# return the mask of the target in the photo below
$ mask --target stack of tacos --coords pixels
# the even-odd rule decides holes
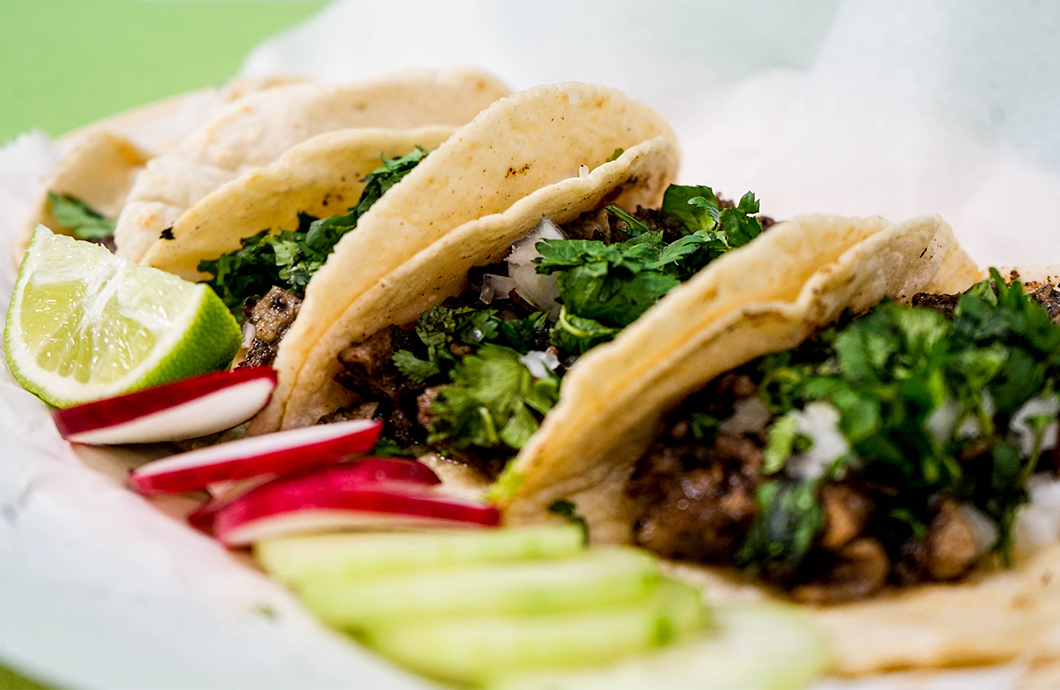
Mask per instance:
[[[430,78],[463,94],[452,111],[438,112],[436,95],[419,102],[395,85],[408,107],[370,116],[360,100],[307,84],[291,84],[254,94],[147,166],[135,150],[120,156],[139,176],[118,221],[118,250],[159,268],[213,284],[246,319],[249,353],[279,370],[279,388],[247,433],[256,434],[357,417],[383,417],[387,451],[414,454],[432,463],[454,487],[488,488],[510,524],[581,518],[594,542],[637,542],[694,568],[684,572],[710,583],[711,596],[776,596],[809,601],[836,644],[836,673],[1055,659],[1054,544],[1004,569],[1013,518],[1046,444],[1055,391],[1051,346],[1060,341],[1017,283],[987,280],[937,215],[893,223],[883,219],[806,216],[776,223],[760,215],[753,194],[729,203],[708,187],[674,186],[680,157],[673,132],[654,110],[612,89],[582,84],[542,86],[499,99],[504,89],[480,74],[468,81]],[[904,393],[893,372],[918,371],[908,357],[943,358],[942,339],[962,348],[971,371],[1015,375],[1004,363],[1020,359],[1034,385],[1020,398],[967,401],[950,387],[959,367],[915,381],[926,403],[902,411],[936,436],[898,450],[928,453],[939,467],[911,460],[921,473],[914,489],[875,473],[887,429],[883,402],[860,428],[847,413],[870,404],[836,381],[856,363],[876,377],[858,387]],[[248,257],[292,251],[273,242],[302,243],[318,254],[273,269],[250,288],[234,286],[255,269]],[[997,492],[953,480],[964,461],[985,469]],[[938,564],[927,551],[954,551],[949,534],[972,551],[953,568]],[[1018,419],[1036,418],[1028,452],[1017,447]],[[1045,365],[1013,354],[1006,337],[1022,338]],[[956,321],[927,308],[956,304]],[[909,489],[916,503],[885,502]],[[720,526],[709,519],[717,512],[737,516]],[[323,125],[303,126],[318,107]],[[690,503],[715,501],[693,516]],[[1001,307],[1024,315],[991,317]],[[863,565],[878,566],[868,586]]]

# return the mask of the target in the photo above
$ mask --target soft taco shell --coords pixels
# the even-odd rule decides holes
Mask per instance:
[[[624,488],[636,462],[660,431],[666,413],[713,378],[759,356],[796,346],[818,326],[832,322],[845,308],[864,310],[887,295],[903,299],[923,290],[953,291],[971,285],[981,273],[956,242],[950,227],[937,216],[923,216],[894,226],[882,219],[809,216],[777,224],[746,247],[724,255],[652,308],[616,339],[586,354],[564,378],[560,401],[502,478],[495,494],[507,504],[506,520],[513,523],[542,521],[555,500],[570,499],[589,524],[594,541],[629,542],[634,511],[625,498]]]
[[[313,83],[293,83],[262,91],[233,102],[214,118],[201,125],[166,154],[153,159],[137,179],[117,224],[116,239],[119,254],[139,261],[172,223],[205,195],[253,167],[270,164],[294,146],[320,134],[341,129],[371,127],[407,129],[428,125],[461,125],[472,119],[477,113],[509,90],[493,77],[482,72],[466,70],[439,72],[422,70],[405,72],[387,79],[358,85],[332,86]]]
[[[588,522],[594,540],[628,541],[632,517],[623,490],[634,462],[657,433],[666,412],[713,377],[764,354],[794,347],[816,328],[833,320],[845,307],[861,311],[888,294],[902,300],[917,291],[958,292],[985,276],[955,243],[948,227],[938,217],[923,217],[890,228],[878,221],[845,221],[841,219],[803,219],[771,229],[761,241],[720,261],[681,289],[678,299],[661,303],[611,344],[589,353],[565,379],[561,401],[538,434],[518,457],[507,518],[509,522],[541,521],[553,500],[571,499]],[[832,640],[835,654],[831,672],[846,676],[904,669],[939,668],[1021,662],[1033,665],[1035,683],[1049,677],[1060,654],[1060,546],[1053,544],[1031,555],[1022,555],[1015,568],[1005,570],[992,563],[980,569],[965,582],[928,584],[902,591],[889,591],[871,600],[844,605],[806,608]],[[693,321],[694,293],[712,282],[719,292],[742,274],[760,276],[775,287],[750,296],[720,316],[708,317],[685,336],[666,337],[661,344],[654,335]],[[680,565],[679,574],[698,580],[716,602],[770,597],[769,588],[753,585],[730,570]],[[776,284],[770,280],[793,269],[784,265],[784,252],[798,252],[798,246],[814,247],[801,260],[817,259]],[[1023,271],[1024,276],[1053,276],[1051,270]],[[844,227],[860,240],[850,243],[842,239]],[[586,407],[597,417],[579,416]]]
[[[117,219],[136,179],[148,160],[168,150],[191,131],[195,125],[220,111],[226,104],[255,92],[304,81],[297,77],[278,75],[266,77],[237,79],[223,86],[190,92],[118,114],[69,133],[54,143],[61,159],[41,191],[30,218],[12,250],[16,264],[20,262],[33,232],[39,223],[59,233],[69,232],[54,219],[48,200],[47,191],[76,196],[107,218]]]
[[[270,405],[251,425],[252,434],[313,424],[323,415],[345,405],[349,395],[333,381],[339,351],[387,326],[413,321],[427,308],[462,290],[469,268],[501,259],[512,243],[534,227],[544,213],[560,224],[606,202],[626,206],[657,205],[679,166],[677,149],[670,126],[653,110],[613,89],[585,84],[541,86],[498,101],[443,144],[401,182],[386,193],[359,222],[358,229],[343,238],[324,267],[311,280],[298,318],[281,344],[276,364],[281,380]],[[591,171],[584,178],[579,175],[580,165]],[[625,153],[610,161],[619,148]]]
[[[61,160],[42,190],[29,220],[14,247],[14,255],[17,263],[21,260],[33,231],[39,223],[61,234],[71,234],[70,230],[60,225],[53,215],[48,195],[48,190],[60,195],[74,195],[107,218],[114,218],[118,216],[137,175],[149,158],[149,154],[124,137],[104,129],[84,135],[71,153]]]
[[[294,229],[298,227],[298,213],[303,212],[318,217],[341,214],[356,203],[365,185],[363,178],[382,164],[381,156],[393,158],[407,154],[417,146],[433,150],[453,133],[454,127],[433,126],[409,130],[363,129],[341,130],[320,135],[294,147],[271,165],[253,169],[210,193],[182,214],[172,225],[171,238],[156,242],[140,262],[196,281],[206,278],[196,269],[200,260],[211,259],[240,248],[240,240],[266,229]]]

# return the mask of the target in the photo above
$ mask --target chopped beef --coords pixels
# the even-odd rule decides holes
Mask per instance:
[[[929,525],[924,550],[926,575],[935,580],[948,580],[958,578],[970,570],[979,557],[978,542],[975,531],[963,513],[957,501],[948,498],[942,501],[934,518]]]
[[[911,300],[911,305],[933,309],[942,313],[948,316],[952,314],[956,307],[961,294],[944,294],[916,293]]]
[[[833,604],[859,600],[871,596],[880,590],[886,582],[891,568],[890,561],[884,548],[877,539],[870,537],[861,537],[851,542],[836,553],[834,563],[824,576],[808,584],[796,586],[792,591],[792,595],[798,600],[818,604]]]
[[[406,346],[414,335],[399,327],[391,327],[378,332],[364,341],[350,345],[338,355],[343,368],[334,380],[355,394],[359,405],[370,402],[379,405],[374,415],[387,421],[386,437],[407,445],[423,442],[426,433],[416,425],[416,387],[398,371],[391,361],[395,349]]]
[[[271,365],[275,359],[280,342],[294,321],[302,303],[302,299],[295,294],[274,285],[265,295],[244,308],[245,329],[248,323],[254,330],[254,336],[243,360],[236,368]]]
[[[823,485],[819,494],[825,515],[825,527],[818,541],[821,547],[830,551],[838,551],[864,531],[871,516],[873,504],[869,498],[846,484],[835,483]]]
[[[1040,304],[1046,311],[1051,319],[1055,322],[1060,318],[1060,291],[1051,285],[1045,285],[1031,292],[1031,297]]]
[[[426,388],[417,398],[418,413],[417,416],[417,422],[425,428],[429,428],[431,423],[434,419],[434,415],[431,411],[431,406],[437,397],[442,387],[440,386]]]
[[[931,308],[941,312],[948,316],[952,315],[961,296],[960,294],[940,294],[918,293],[912,297],[912,305]],[[1030,292],[1030,297],[1040,304],[1055,323],[1060,319],[1060,290],[1051,285],[1046,284]]]
[[[712,446],[691,443],[672,446],[666,441],[656,443],[642,461],[630,484],[629,495],[643,506],[643,512],[635,527],[635,539],[637,543],[663,556],[709,562],[727,562],[733,558],[754,518],[756,510],[755,492],[758,482],[758,470],[761,464],[761,447],[746,437],[719,436]]]
[[[567,239],[595,240],[609,244],[621,238],[626,239],[627,235],[618,230],[611,227],[610,213],[604,209],[600,209],[585,213],[572,221],[562,226],[561,230]]]

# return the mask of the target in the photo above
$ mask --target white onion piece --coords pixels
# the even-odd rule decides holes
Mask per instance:
[[[849,444],[839,428],[840,414],[836,408],[827,402],[815,401],[806,405],[804,409],[796,413],[797,431],[810,439],[813,445],[805,451],[792,456],[786,464],[787,473],[791,476],[807,480],[812,480],[825,475],[833,462],[850,452]]]
[[[515,289],[521,297],[537,308],[558,315],[559,307],[557,300],[559,296],[555,275],[545,275],[537,273],[533,260],[540,255],[535,246],[537,242],[547,239],[565,239],[558,226],[543,215],[542,219],[534,229],[514,244],[507,260],[510,276],[516,283]]]
[[[1024,457],[1029,457],[1034,453],[1036,445],[1039,445],[1038,451],[1050,450],[1056,446],[1058,437],[1058,426],[1056,418],[1060,411],[1060,398],[1054,395],[1049,397],[1038,396],[1027,400],[1013,415],[1009,425],[1010,440],[1016,443]],[[1039,444],[1038,434],[1028,423],[1029,418],[1039,416],[1046,416],[1052,419],[1041,432],[1041,439]]]
[[[538,351],[531,351],[519,358],[519,360],[530,372],[535,379],[546,379],[550,377],[550,372],[554,371],[558,368],[560,363],[558,357],[554,354],[550,352]]]
[[[483,287],[479,298],[482,303],[488,305],[495,299],[507,299],[511,291],[516,288],[516,281],[507,276],[492,274],[485,274],[483,277]]]
[[[974,532],[976,539],[977,555],[982,556],[989,552],[997,542],[1000,533],[998,525],[987,515],[973,504],[966,502],[959,505],[962,515]]]
[[[1041,548],[1057,543],[1060,539],[1060,480],[1039,473],[1029,480],[1027,486],[1029,502],[1020,508],[1017,512],[1014,528],[1016,551],[1028,555]]]

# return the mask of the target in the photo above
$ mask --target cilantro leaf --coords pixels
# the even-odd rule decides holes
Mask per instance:
[[[1018,411],[1034,397],[1054,395],[1060,388],[1060,328],[1017,281],[1008,286],[994,270],[991,278],[962,294],[950,319],[935,311],[884,301],[864,316],[825,331],[795,350],[761,359],[763,377],[760,392],[772,410],[781,415],[814,400],[828,400],[840,413],[840,427],[858,461],[852,470],[877,489],[874,498],[882,532],[912,537],[923,532],[933,515],[930,505],[941,496],[971,502],[998,523],[1000,535],[995,547],[1007,558],[1012,539],[1011,528],[1017,508],[1027,499],[1026,484],[1037,466],[1044,431],[1056,415],[1037,415],[1027,426],[1037,439],[1032,450],[1014,443],[1011,425]],[[749,534],[743,553],[747,562],[793,557],[799,553],[791,536],[769,546],[764,526]],[[778,472],[791,454],[791,429],[783,416],[773,425],[765,451],[765,472]],[[782,487],[774,486],[760,495],[762,515],[772,515],[786,504]]]
[[[325,262],[339,240],[356,227],[360,217],[391,187],[405,177],[428,153],[418,146],[413,152],[396,159],[382,157],[383,165],[364,177],[366,184],[356,205],[348,209],[347,213],[319,219],[300,212],[298,230],[268,229],[241,241],[241,249],[199,263],[198,270],[213,276],[208,282],[237,317],[241,317],[241,307],[247,300],[263,295],[273,284],[297,293],[303,292],[312,276]]]
[[[673,288],[693,275],[713,259],[727,251],[745,244],[761,233],[761,226],[753,215],[760,208],[754,195],[747,192],[736,207],[722,209],[710,187],[671,185],[664,194],[662,212],[677,220],[682,230],[668,241],[662,231],[654,231],[647,222],[617,207],[607,206],[607,210],[621,220],[630,239],[608,245],[594,240],[544,240],[537,245],[540,256],[534,260],[540,274],[556,274],[560,303],[564,306],[566,322],[553,329],[553,344],[568,353],[583,354],[589,347],[612,338],[617,331],[633,322]]]
[[[71,231],[74,237],[84,240],[101,240],[113,237],[116,225],[116,221],[104,218],[102,214],[90,207],[76,196],[65,194],[59,195],[49,190],[47,194],[51,212],[55,219],[62,227]]]
[[[504,346],[488,344],[462,360],[451,371],[452,384],[441,388],[431,408],[434,417],[430,429],[429,443],[446,443],[458,450],[470,447],[519,449],[538,428],[540,416],[546,413],[558,400],[559,379],[553,374],[538,380],[520,360],[520,353]]]
[[[550,331],[549,337],[551,342],[562,351],[578,355],[583,354],[593,347],[613,339],[621,329],[606,326],[595,320],[569,314],[564,306],[556,323]]]

